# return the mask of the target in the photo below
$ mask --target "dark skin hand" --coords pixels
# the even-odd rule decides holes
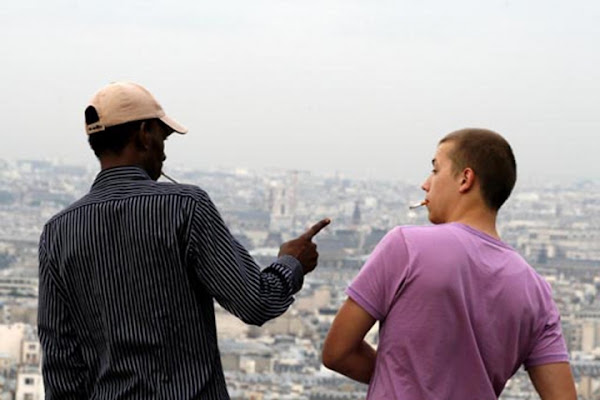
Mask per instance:
[[[279,256],[288,255],[295,257],[301,264],[305,275],[315,269],[318,259],[317,245],[312,242],[312,238],[320,232],[325,227],[330,224],[331,220],[327,218],[318,222],[297,238],[284,243],[280,247]]]

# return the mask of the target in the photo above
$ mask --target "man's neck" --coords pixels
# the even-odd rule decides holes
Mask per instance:
[[[103,155],[100,159],[100,166],[102,170],[110,168],[118,167],[123,166],[134,166],[143,167],[139,161],[138,157],[126,148],[122,153],[117,155],[111,154],[107,154]]]
[[[482,221],[474,220],[476,221],[464,220],[454,221],[460,223],[461,223],[469,226],[494,238],[500,240],[501,239],[496,229],[495,224],[482,223]]]
[[[459,214],[454,218],[452,218],[450,222],[458,222],[467,225],[499,240],[501,240],[496,228],[496,224],[497,212],[484,207],[470,207]]]

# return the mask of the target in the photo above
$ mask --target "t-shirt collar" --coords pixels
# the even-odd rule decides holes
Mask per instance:
[[[449,224],[467,231],[485,240],[506,248],[511,249],[513,248],[504,242],[481,231],[463,223],[457,222],[453,222]]]

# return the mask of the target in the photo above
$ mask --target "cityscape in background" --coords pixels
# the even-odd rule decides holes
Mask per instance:
[[[325,217],[332,218],[332,224],[315,238],[320,255],[318,268],[308,276],[294,303],[284,315],[259,327],[246,325],[217,306],[219,345],[231,399],[275,400],[365,399],[367,387],[324,368],[320,358],[322,344],[337,311],[346,298],[344,290],[382,237],[394,226],[428,224],[426,209],[409,210],[408,206],[424,198],[419,184],[396,181],[352,179],[339,175],[320,175],[303,171],[270,170],[261,173],[245,170],[203,171],[174,166],[166,172],[179,182],[198,185],[208,192],[234,235],[264,268],[275,259],[281,243],[300,234],[313,223]],[[499,214],[499,229],[502,239],[517,250],[552,286],[555,300],[560,310],[563,333],[567,342],[580,400],[600,399],[600,180],[585,180],[568,184],[548,182],[518,187]],[[43,225],[52,216],[87,192],[99,168],[44,161],[0,161],[0,400],[35,400],[44,398],[40,369],[41,353],[36,330],[38,278],[37,246]],[[539,399],[524,370],[520,370],[507,384],[501,399]],[[366,339],[377,346],[377,328],[376,324]]]

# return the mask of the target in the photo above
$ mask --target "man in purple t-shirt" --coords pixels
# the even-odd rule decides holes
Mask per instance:
[[[323,361],[326,366],[358,381],[369,384],[368,399],[493,399],[499,396],[509,378],[524,364],[541,399],[575,399],[576,395],[565,344],[561,331],[559,313],[552,299],[551,288],[511,247],[501,241],[496,230],[497,211],[510,195],[516,179],[516,164],[510,145],[497,133],[480,129],[466,129],[449,134],[441,140],[434,158],[432,173],[422,185],[432,227],[396,227],[384,237],[347,290],[348,298],[335,318],[323,347]],[[363,339],[376,321],[381,321],[377,352]]]

